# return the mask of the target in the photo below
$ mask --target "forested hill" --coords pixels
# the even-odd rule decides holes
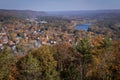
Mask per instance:
[[[105,13],[103,14],[112,13],[120,13],[120,9],[112,9],[110,10],[83,10],[69,11],[54,11],[48,12],[49,14],[54,15],[64,15],[65,17],[65,15],[69,16],[73,15],[71,16],[76,16],[76,15],[80,16],[78,15],[91,15],[92,14],[93,15],[97,14],[101,14]]]
[[[25,17],[29,18],[28,17],[30,18],[38,16],[52,16],[50,15],[55,16],[55,15],[70,16],[86,16],[87,15],[88,16],[94,15],[98,14],[96,15],[101,14],[110,14],[108,13],[112,14],[110,13],[114,14],[112,13],[117,14],[119,14],[120,13],[120,9],[106,10],[85,10],[71,11],[39,11],[25,10],[14,10],[0,9],[0,16],[5,16],[20,17],[21,17],[25,18],[23,17],[27,18]]]
[[[38,11],[26,10],[12,10],[0,9],[0,16],[7,16],[18,17],[22,17],[22,18],[26,17],[30,17],[30,18],[38,16],[43,16],[47,14],[47,13],[42,11]]]

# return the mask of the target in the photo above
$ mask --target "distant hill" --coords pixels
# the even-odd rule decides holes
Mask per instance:
[[[82,15],[95,14],[100,14],[105,13],[103,14],[107,13],[105,14],[110,13],[120,13],[120,9],[112,9],[114,10],[110,9],[112,10],[85,10],[71,11],[54,11],[48,12],[48,14],[53,15],[62,15],[67,16],[65,15],[69,16],[73,15],[71,16],[76,15]]]
[[[95,14],[100,15],[98,14],[102,15],[100,14],[108,15],[109,13],[113,15],[113,14],[117,15],[115,14],[119,15],[120,13],[120,9],[106,10],[85,10],[71,11],[47,11],[49,12],[39,11],[25,10],[12,10],[0,9],[0,16],[10,16],[15,17],[28,18],[32,18],[38,16],[86,16],[97,15]]]
[[[30,18],[38,16],[43,16],[47,14],[46,12],[39,11],[25,10],[10,10],[0,9],[0,16],[8,16],[17,17],[28,18],[29,17]]]

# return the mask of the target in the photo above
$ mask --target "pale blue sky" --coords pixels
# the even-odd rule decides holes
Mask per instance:
[[[107,9],[120,9],[120,0],[0,0],[0,9],[16,9],[25,10],[29,10],[44,11],[64,11],[68,10],[66,11],[71,10],[92,10]]]

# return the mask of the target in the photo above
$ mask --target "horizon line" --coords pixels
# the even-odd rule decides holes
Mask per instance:
[[[57,12],[70,11],[94,11],[107,10],[120,10],[120,9],[115,8],[113,9],[87,9],[75,10],[38,10],[26,9],[1,9],[0,7],[0,10],[14,10],[27,11],[36,11],[40,12],[38,11],[43,12]]]

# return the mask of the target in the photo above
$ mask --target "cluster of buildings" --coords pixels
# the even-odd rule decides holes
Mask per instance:
[[[3,25],[4,24],[0,23],[0,49],[2,49],[6,46],[11,49],[14,53],[18,53],[18,52],[22,54],[23,54],[32,48],[37,48],[41,46],[42,45],[50,45],[59,44],[63,42],[67,42],[71,44],[74,44],[77,40],[78,38],[81,39],[83,35],[84,37],[86,34],[86,32],[82,31],[78,33],[69,33],[66,31],[67,32],[62,32],[60,28],[53,28],[51,29],[50,27],[47,29],[46,30],[44,24],[48,24],[47,21],[42,21],[38,22],[33,19],[31,20],[32,19],[28,19],[22,22],[17,21],[12,23],[8,23]],[[89,34],[88,35],[89,37]]]

